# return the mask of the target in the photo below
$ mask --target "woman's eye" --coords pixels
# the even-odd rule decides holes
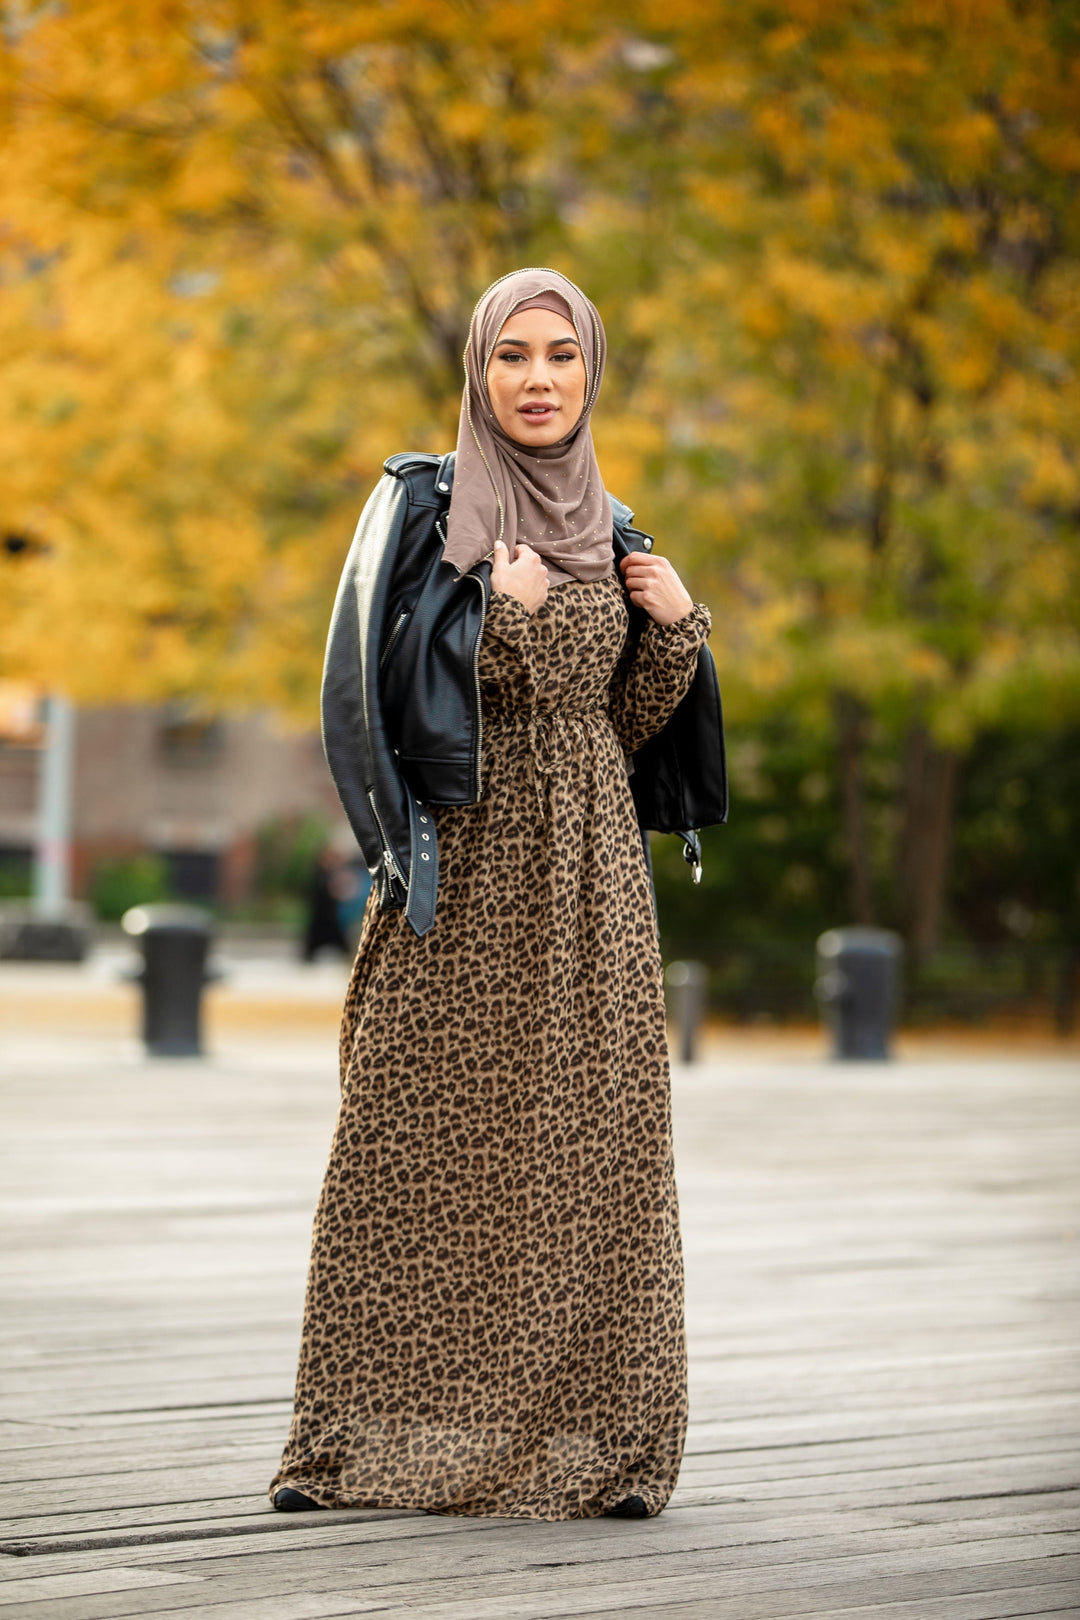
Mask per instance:
[[[527,362],[528,357],[523,353],[512,350],[499,352],[498,357],[501,361],[514,365]],[[578,358],[577,350],[557,352],[549,356],[549,360],[566,363],[570,363]]]

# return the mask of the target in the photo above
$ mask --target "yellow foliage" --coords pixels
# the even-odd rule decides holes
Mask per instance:
[[[1022,497],[1030,506],[1057,505],[1065,507],[1075,504],[1080,496],[1080,482],[1075,456],[1067,457],[1062,446],[1044,437],[1038,443],[1030,460],[1028,474],[1021,490]]]
[[[775,697],[851,689],[872,700],[923,703],[939,730],[984,719],[1029,659],[1043,680],[1080,689],[1075,518],[1080,447],[1077,60],[1049,1],[797,0],[767,15],[732,0],[638,0],[586,9],[563,0],[347,4],[342,0],[214,0],[77,0],[25,10],[0,50],[0,531],[30,543],[0,556],[0,674],[65,686],[81,698],[199,693],[216,702],[279,702],[311,715],[328,605],[357,510],[388,453],[452,443],[468,312],[486,282],[521,263],[554,263],[585,284],[607,319],[612,362],[595,429],[606,478],[724,608],[718,655],[739,690]]]

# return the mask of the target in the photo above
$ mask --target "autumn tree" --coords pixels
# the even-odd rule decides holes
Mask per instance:
[[[550,201],[532,182],[529,157],[541,119],[534,103],[549,53],[512,8],[496,8],[478,31],[451,6],[155,5],[132,9],[95,0],[62,9],[28,7],[7,30],[5,166],[0,211],[5,266],[2,353],[5,528],[33,539],[10,570],[4,652],[9,668],[63,683],[82,698],[197,691],[222,699],[310,704],[328,596],[352,515],[390,447],[445,441],[471,299],[487,279],[541,240]]]
[[[936,939],[959,765],[973,738],[992,720],[1045,728],[1075,715],[1080,682],[1077,627],[1078,397],[1080,78],[1075,19],[1067,6],[951,3],[837,5],[804,0],[771,22],[732,7],[720,42],[690,10],[667,91],[678,113],[687,227],[664,295],[685,336],[656,349],[648,383],[656,415],[676,410],[654,478],[694,523],[695,556],[712,569],[728,647],[728,687],[746,714],[789,708],[834,727],[854,920],[899,922],[917,953]],[[876,733],[892,739],[892,804],[872,817],[866,787],[868,748]]]

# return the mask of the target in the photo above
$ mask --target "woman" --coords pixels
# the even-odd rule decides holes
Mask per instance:
[[[628,781],[627,759],[662,728],[691,686],[710,623],[663,558],[634,551],[614,568],[613,513],[596,464],[589,422],[604,370],[605,337],[597,311],[575,285],[555,272],[525,270],[496,282],[474,311],[442,570],[455,582],[491,576],[475,653],[482,725],[482,789],[476,802],[434,803],[406,793],[415,860],[406,874],[373,790],[335,770],[344,801],[355,802],[381,886],[367,910],[341,1031],[342,1105],[316,1222],[292,1429],[270,1494],[277,1508],[372,1506],[550,1520],[659,1513],[677,1480],[686,1424],[682,1270],[673,1169],[661,971],[646,861]],[[369,751],[379,723],[359,664],[351,687],[334,651],[363,641],[375,602],[388,614],[377,564],[393,544],[395,579],[408,573],[408,526],[428,496],[401,494],[392,482],[374,496],[349,586],[338,600],[324,692],[330,764],[345,757],[346,715]],[[431,881],[437,851],[438,913],[413,905],[413,886]],[[629,638],[626,594],[649,621],[637,640]],[[386,673],[398,616],[382,647],[384,701],[396,678]],[[416,682],[426,680],[426,656],[406,661]]]

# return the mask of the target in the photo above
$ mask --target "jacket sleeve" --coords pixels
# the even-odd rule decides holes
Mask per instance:
[[[697,604],[682,618],[666,628],[650,619],[635,642],[629,640],[612,678],[609,691],[609,714],[626,756],[630,756],[662,730],[689,690],[697,667],[697,655],[711,631],[711,616],[705,605]]]
[[[405,516],[408,495],[401,480],[385,474],[376,486],[361,515],[344,568],[331,619],[322,683],[322,733],[326,758],[341,802],[368,866],[377,881],[383,907],[405,903],[410,846],[410,801],[386,733],[379,700],[378,663],[386,606],[387,584]]]

